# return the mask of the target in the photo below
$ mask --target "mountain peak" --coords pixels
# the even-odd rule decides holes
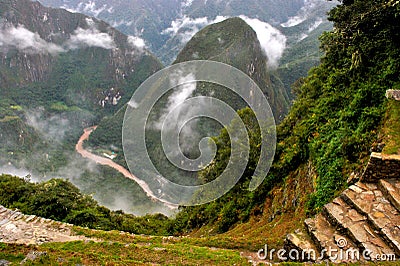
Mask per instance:
[[[253,61],[261,61],[264,66],[268,60],[263,54],[255,32],[244,20],[238,17],[233,17],[218,23],[213,24],[206,27],[193,36],[193,37],[179,54],[175,62],[173,63],[178,63],[191,60],[210,60],[222,62],[236,67],[251,76],[252,74],[249,68]]]
[[[289,101],[284,89],[278,89],[272,85],[268,68],[268,59],[260,44],[255,31],[241,17],[232,17],[221,22],[210,25],[204,28],[197,33],[193,37],[179,54],[174,64],[192,60],[210,60],[225,63],[235,67],[242,71],[252,78],[266,95],[277,118],[287,112]]]

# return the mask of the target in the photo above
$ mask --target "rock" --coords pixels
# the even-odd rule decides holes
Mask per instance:
[[[11,265],[11,262],[10,262],[6,260],[0,260],[0,266],[6,266]]]
[[[384,213],[380,212],[376,212],[372,215],[376,218],[385,218],[386,217]]]
[[[29,252],[27,256],[25,258],[21,263],[22,264],[24,264],[28,262],[29,261],[34,261],[42,257],[47,256],[47,252],[40,252],[36,251],[32,251],[30,252]]]
[[[395,100],[400,101],[400,90],[387,90],[386,93],[386,98],[390,99],[394,99]]]
[[[352,172],[349,177],[347,181],[348,184],[353,184],[359,181],[360,178],[359,177],[356,173]]]
[[[166,251],[166,248],[162,248],[156,247],[152,250],[157,251]]]

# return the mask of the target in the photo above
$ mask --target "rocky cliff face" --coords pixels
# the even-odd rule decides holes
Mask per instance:
[[[110,79],[117,84],[122,83],[137,71],[137,66],[146,57],[150,57],[154,66],[154,70],[160,68],[159,63],[144,48],[140,41],[119,32],[104,22],[76,13],[71,13],[65,10],[43,7],[40,3],[26,0],[19,1],[13,0],[0,1],[1,18],[0,23],[0,51],[1,57],[0,61],[2,69],[7,69],[9,73],[1,76],[2,84],[13,86],[23,86],[33,82],[46,82],[56,69],[56,64],[64,59],[74,60],[78,58],[86,60],[85,65],[91,64],[99,69],[106,79]]]

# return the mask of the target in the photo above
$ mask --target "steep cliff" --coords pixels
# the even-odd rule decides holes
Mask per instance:
[[[2,0],[0,4],[1,14],[0,26],[1,82],[2,90],[14,90],[14,88],[28,87],[33,83],[41,83],[40,87],[59,87],[50,89],[59,93],[61,98],[71,98],[68,93],[81,93],[80,97],[90,97],[95,99],[96,89],[108,90],[112,87],[120,88],[125,87],[121,94],[131,93],[133,86],[143,80],[145,76],[159,69],[162,65],[142,46],[138,45],[134,38],[122,34],[104,22],[76,13],[71,13],[65,10],[48,8],[42,6],[39,2]],[[142,75],[143,70],[148,72]]]
[[[7,164],[27,164],[32,170],[41,172],[54,171],[59,167],[68,163],[68,156],[61,155],[67,150],[66,143],[74,143],[84,127],[95,123],[106,115],[112,114],[127,102],[136,88],[148,77],[162,67],[161,63],[146,49],[140,39],[122,34],[105,22],[81,14],[45,7],[38,2],[26,0],[0,0],[0,125],[2,132],[1,161]],[[41,156],[34,156],[37,152]]]

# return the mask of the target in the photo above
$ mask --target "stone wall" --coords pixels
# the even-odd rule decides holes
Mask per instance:
[[[0,205],[0,243],[11,243],[31,245],[38,245],[49,242],[64,242],[88,240],[86,237],[75,235],[72,229],[73,225],[39,217],[32,215],[26,215],[21,213],[21,212],[8,209]]]
[[[365,171],[361,179],[366,182],[377,182],[381,179],[400,178],[400,155],[384,155],[380,153],[372,153],[369,162]]]
[[[386,93],[386,98],[391,99],[396,99],[394,100],[400,101],[400,90],[387,90]]]

